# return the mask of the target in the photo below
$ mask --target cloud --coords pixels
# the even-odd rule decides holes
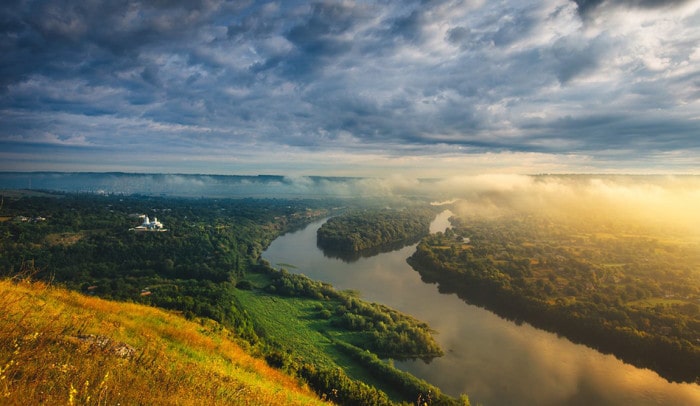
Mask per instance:
[[[257,156],[261,171],[276,166],[268,151],[302,150],[312,158],[303,163],[309,171],[329,153],[372,155],[374,161],[408,154],[425,160],[428,152],[440,151],[429,165],[440,168],[445,148],[467,160],[484,161],[488,154],[540,154],[544,157],[588,156],[590,165],[603,170],[613,160],[631,171],[649,163],[634,157],[673,156],[700,149],[697,129],[700,68],[697,59],[700,6],[693,2],[673,1],[578,2],[555,0],[500,3],[477,1],[410,1],[399,4],[373,1],[253,2],[122,2],[54,0],[40,3],[7,2],[0,7],[0,125],[0,139],[11,151],[41,142],[43,134],[56,134],[63,139],[82,136],[92,144],[143,161],[142,149],[160,149],[166,169],[168,155],[176,172],[185,145],[202,154],[193,160],[212,161],[210,157],[268,152]],[[34,159],[47,165],[45,152],[36,149]],[[216,168],[225,168],[228,160],[219,158]],[[127,142],[138,139],[138,149]]]
[[[673,7],[682,5],[688,3],[690,0],[622,0],[618,1],[604,0],[574,0],[578,7],[580,13],[584,16],[602,6],[606,6],[636,8],[642,8],[653,9],[665,7]]]
[[[696,176],[629,176],[605,175],[552,176],[478,175],[444,179],[434,185],[434,194],[443,198],[463,199],[456,204],[457,210],[467,215],[481,215],[494,216],[517,213],[544,213],[550,217],[568,220],[597,222],[602,218],[617,222],[623,222],[650,227],[655,227],[659,230],[680,230],[694,236],[700,235],[695,225],[700,221],[700,216],[694,208],[700,196],[700,179]]]

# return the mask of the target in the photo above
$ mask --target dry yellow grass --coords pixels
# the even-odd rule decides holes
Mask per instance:
[[[215,323],[195,323],[157,309],[134,304],[107,301],[48,286],[39,282],[0,280],[0,404],[18,405],[33,404],[94,404],[207,405],[217,404],[272,405],[291,404],[308,405],[324,403],[309,390],[284,373],[269,367],[263,360],[252,357],[228,337],[228,333]]]

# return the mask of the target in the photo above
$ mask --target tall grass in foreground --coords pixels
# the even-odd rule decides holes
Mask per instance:
[[[48,286],[41,282],[0,280],[0,404],[20,405],[35,404],[94,405],[133,404],[201,405],[222,404],[267,405],[293,404],[306,405],[323,403],[312,392],[281,372],[270,367],[263,361],[247,354],[226,336],[226,332],[218,325],[191,322],[158,309],[127,303],[111,302]]]

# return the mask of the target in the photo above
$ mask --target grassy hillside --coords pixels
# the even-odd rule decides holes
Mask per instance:
[[[228,332],[213,322],[193,322],[158,309],[135,304],[108,301],[48,286],[42,282],[0,280],[0,373],[0,404],[208,404],[239,404],[270,405],[289,404],[310,405],[323,403],[317,396],[290,377],[249,355],[228,337]]]

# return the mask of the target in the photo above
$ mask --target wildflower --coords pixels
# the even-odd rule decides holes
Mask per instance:
[[[0,369],[0,380],[3,380],[7,378],[6,372],[9,368],[15,364],[15,361],[11,359],[4,367]]]
[[[75,404],[75,395],[76,395],[78,391],[74,387],[72,383],[70,384],[69,395],[68,404],[72,406],[73,405]]]
[[[100,388],[104,387],[109,376],[109,370],[104,376],[102,380],[99,385],[99,389]]]
[[[84,386],[84,392],[87,397],[85,403],[89,403],[91,398],[92,397],[88,394],[89,392],[89,380],[86,380]]]

